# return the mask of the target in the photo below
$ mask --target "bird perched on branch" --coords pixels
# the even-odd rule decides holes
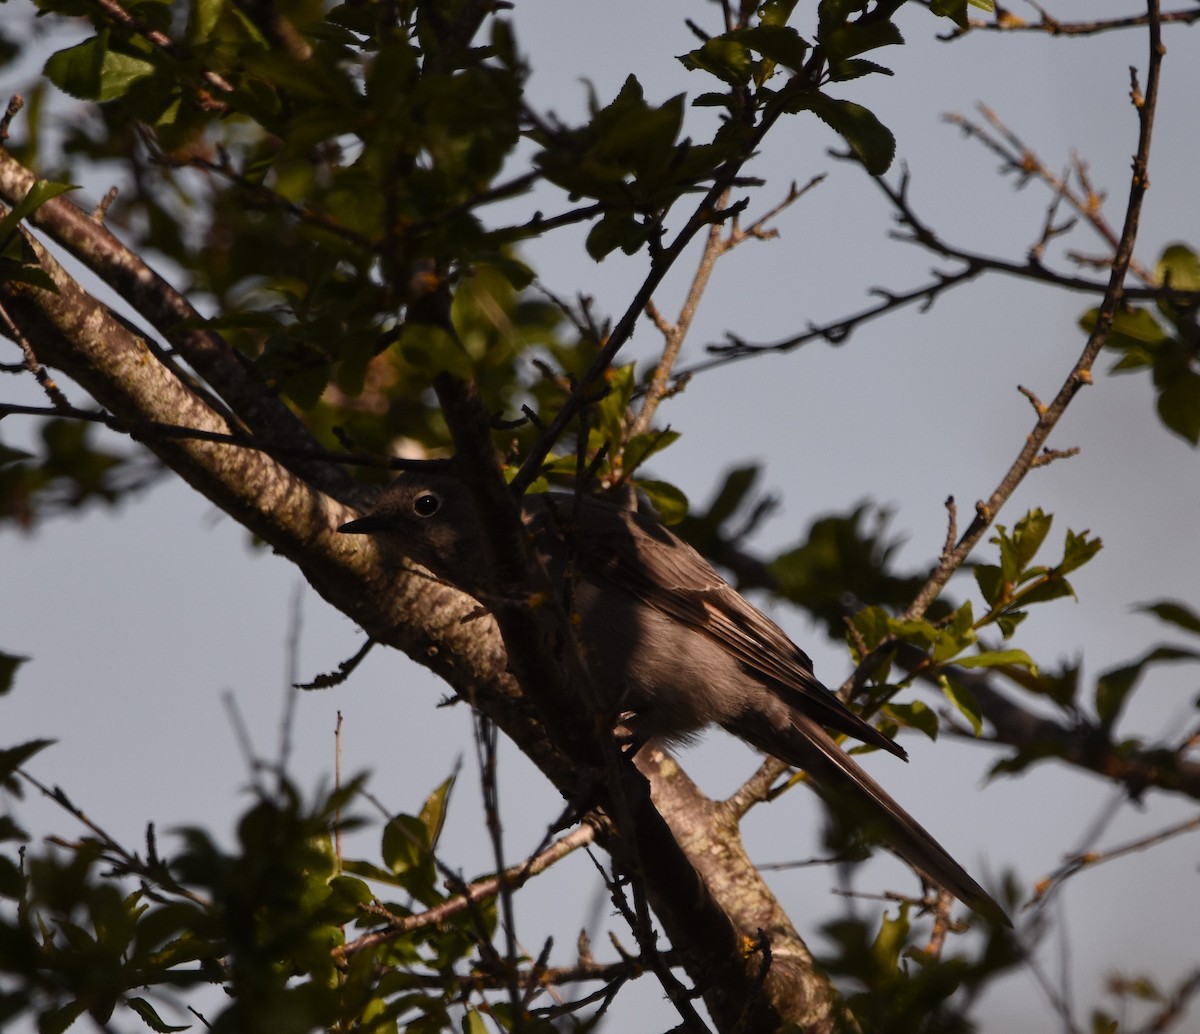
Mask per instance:
[[[762,751],[805,771],[835,812],[846,812],[920,873],[993,922],[1011,925],[1003,910],[954,859],[839,746],[827,728],[907,759],[907,752],[847,707],[814,676],[809,658],[775,624],[726,583],[696,551],[655,520],[590,496],[551,493],[524,496],[520,512],[535,552],[569,604],[589,671],[620,725],[641,742],[680,743],[714,723]],[[444,472],[404,471],[384,492],[368,515],[341,526],[340,532],[371,535],[441,579],[486,604],[490,591],[487,559],[473,499],[464,483]]]

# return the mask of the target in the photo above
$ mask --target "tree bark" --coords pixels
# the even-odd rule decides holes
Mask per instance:
[[[462,620],[478,609],[476,602],[423,576],[387,566],[369,539],[335,532],[368,500],[346,471],[319,458],[320,448],[292,413],[257,381],[247,363],[215,333],[178,328],[191,309],[184,300],[100,225],[63,197],[44,204],[30,220],[97,273],[173,344],[207,386],[197,385],[177,364],[81,288],[29,233],[22,230],[27,256],[53,279],[57,293],[19,282],[0,282],[0,301],[41,362],[63,371],[197,491],[298,566],[318,593],[378,640],[402,651],[446,680],[458,695],[492,719],[567,797],[578,791],[580,751],[596,758],[598,727],[562,730],[545,710],[548,695],[535,691],[542,715],[509,672],[510,661],[493,617]],[[744,851],[733,813],[703,796],[672,758],[643,750],[640,775],[621,757],[617,787],[607,771],[603,840],[622,866],[641,874],[649,901],[720,1030],[769,1031],[790,1023],[806,1031],[826,1032],[852,1025],[834,985],[814,965],[811,955]],[[528,679],[546,679],[553,692],[576,693],[563,662],[565,615],[540,616],[527,607],[500,617],[514,646],[512,666]],[[0,196],[11,205],[24,196],[35,177],[0,151]],[[162,436],[147,427],[153,422],[245,437],[247,445]]]

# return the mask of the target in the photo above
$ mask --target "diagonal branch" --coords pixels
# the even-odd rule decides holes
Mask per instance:
[[[964,562],[1033,465],[1039,453],[1068,406],[1082,387],[1092,382],[1091,370],[1106,341],[1117,310],[1124,297],[1124,280],[1130,264],[1138,230],[1142,206],[1148,184],[1148,166],[1164,49],[1162,42],[1158,0],[1148,0],[1149,56],[1144,96],[1138,89],[1135,71],[1131,69],[1132,84],[1131,95],[1138,115],[1139,133],[1122,233],[1115,253],[1109,283],[1097,315],[1096,324],[1077,361],[1054,398],[1039,416],[1012,465],[988,498],[977,504],[975,517],[954,548],[944,551],[937,568],[906,611],[905,619],[914,619],[922,616],[954,573]]]

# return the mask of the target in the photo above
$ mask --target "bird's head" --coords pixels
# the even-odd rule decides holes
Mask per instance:
[[[486,569],[483,549],[473,502],[465,485],[451,475],[422,471],[403,471],[384,491],[374,506],[362,517],[339,526],[338,531],[347,534],[365,534],[373,536],[383,549],[397,553],[418,563],[446,582],[468,591],[480,582]]]

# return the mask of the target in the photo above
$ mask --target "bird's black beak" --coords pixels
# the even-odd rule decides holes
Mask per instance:
[[[369,534],[383,530],[387,527],[386,519],[371,515],[367,515],[339,526],[337,532],[347,534]]]

